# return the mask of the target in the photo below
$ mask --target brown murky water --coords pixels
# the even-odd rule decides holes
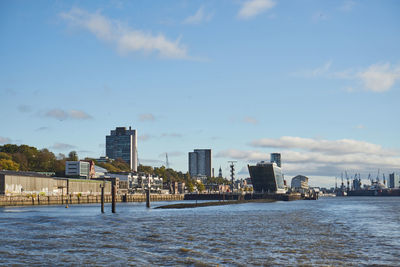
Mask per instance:
[[[235,205],[176,210],[165,210],[145,209],[145,203],[125,203],[117,205],[117,214],[111,214],[109,205],[105,214],[101,214],[99,205],[76,205],[66,209],[60,206],[16,207],[0,208],[0,265],[20,264],[25,265],[131,265],[137,266],[160,265],[227,265],[231,266],[252,265],[344,265],[348,266],[375,265],[399,266],[400,262],[400,198],[388,198],[351,197],[347,198],[323,198],[317,201],[304,201],[265,203],[251,203]],[[165,203],[152,203],[154,207]]]

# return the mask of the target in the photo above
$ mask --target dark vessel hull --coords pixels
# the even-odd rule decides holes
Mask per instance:
[[[400,196],[400,189],[384,189],[380,190],[353,190],[348,192],[348,196]]]

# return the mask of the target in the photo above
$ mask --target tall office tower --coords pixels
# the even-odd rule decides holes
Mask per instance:
[[[391,173],[390,175],[389,173],[389,188],[399,188],[400,186],[400,180],[399,175],[395,173]]]
[[[137,135],[136,130],[132,130],[130,126],[128,131],[125,127],[116,127],[116,130],[111,130],[111,134],[106,136],[106,156],[113,159],[121,158],[130,165],[130,170],[137,172]]]
[[[212,172],[211,153],[211,149],[195,149],[194,152],[189,152],[188,157],[189,155],[189,172],[191,176],[196,176],[203,175],[211,178]]]
[[[281,154],[279,153],[271,153],[270,156],[271,157],[270,161],[271,163],[275,162],[278,166],[279,167],[281,167]]]

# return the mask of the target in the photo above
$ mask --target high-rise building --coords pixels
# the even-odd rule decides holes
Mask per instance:
[[[277,166],[281,168],[281,154],[279,153],[271,153],[270,155],[271,159],[270,157],[270,162],[273,163],[275,162],[277,165]]]
[[[129,164],[132,171],[137,171],[137,135],[136,130],[132,130],[130,126],[128,131],[125,127],[116,127],[116,130],[111,130],[111,134],[106,136],[106,156],[112,159],[116,159],[120,158]]]
[[[389,188],[399,188],[400,186],[400,180],[399,175],[395,173],[391,173],[390,175],[389,173]]]
[[[212,173],[211,153],[211,149],[195,149],[194,152],[189,152],[188,156],[189,160],[189,172],[191,176],[204,176],[211,177]]]

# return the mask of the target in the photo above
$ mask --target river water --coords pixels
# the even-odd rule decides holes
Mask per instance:
[[[145,203],[117,203],[117,214],[110,213],[111,206],[106,206],[106,214],[100,214],[100,205],[72,205],[67,209],[61,206],[12,207],[0,208],[0,265],[107,265],[120,266],[131,265],[140,266],[159,265],[168,266],[187,265],[198,266],[221,265],[235,266],[250,265],[344,265],[348,266],[375,265],[400,266],[400,198],[384,197],[338,197],[336,198],[321,198],[316,201],[301,201],[266,203],[255,203],[187,209],[145,209]],[[164,202],[154,202],[151,207],[168,204]]]

